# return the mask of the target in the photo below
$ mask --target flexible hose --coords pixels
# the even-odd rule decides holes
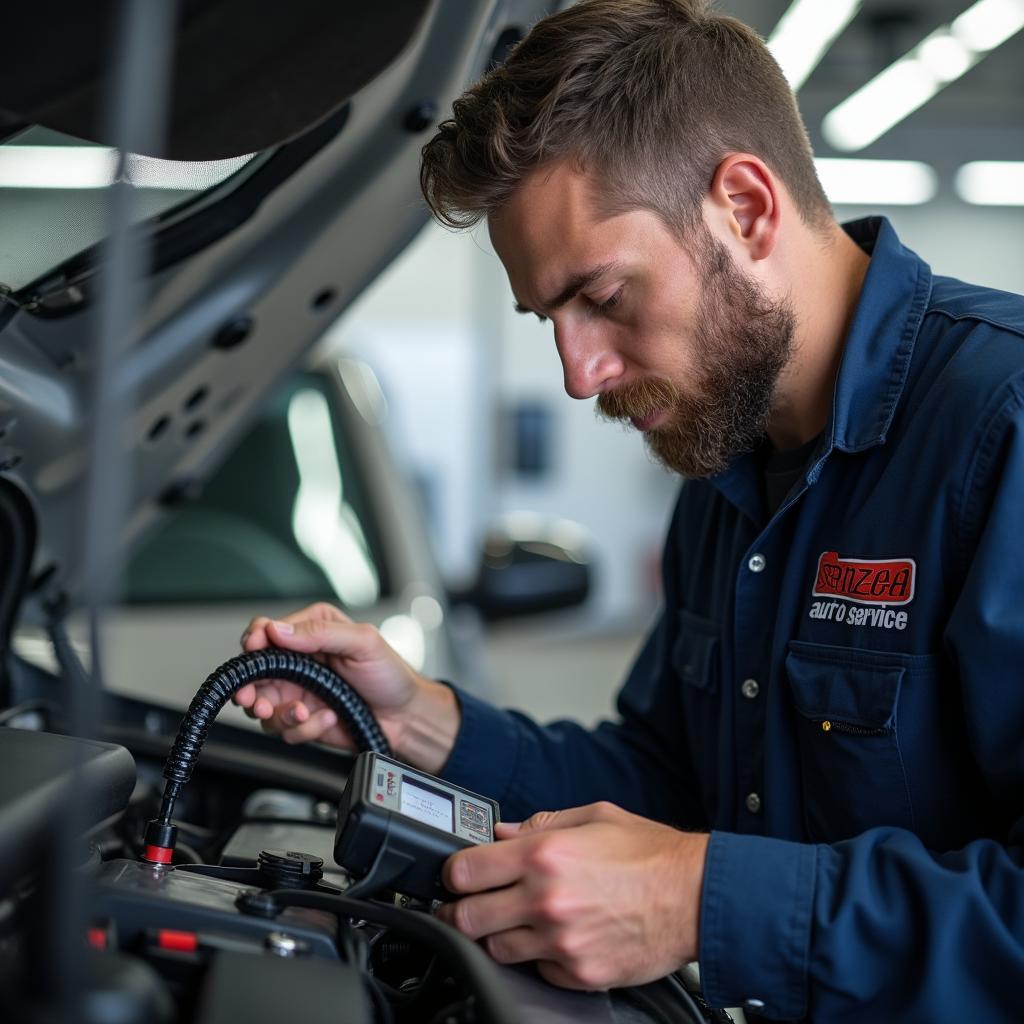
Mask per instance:
[[[181,788],[190,778],[212,723],[234,693],[246,684],[266,679],[284,679],[298,684],[318,696],[336,712],[359,750],[391,755],[390,746],[372,712],[357,692],[336,673],[307,655],[275,648],[270,648],[237,656],[222,665],[209,675],[197,692],[185,714],[163,770],[166,782],[160,819],[169,823],[175,800]]]

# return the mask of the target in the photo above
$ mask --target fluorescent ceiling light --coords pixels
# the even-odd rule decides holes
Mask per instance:
[[[996,161],[979,161],[966,164],[960,168],[955,177],[955,189],[962,199],[970,204],[997,206],[1024,206],[1024,162]]]
[[[1020,0],[980,0],[953,21],[951,28],[953,34],[968,48],[977,52],[984,53],[994,49],[1009,39],[1024,26],[1024,2]]]
[[[925,65],[915,59],[900,61],[890,66],[831,111],[824,119],[822,129],[824,136],[833,147],[842,151],[854,151],[868,146],[897,123],[931,99],[939,89],[939,83]]]
[[[794,92],[798,91],[835,40],[853,19],[861,6],[863,0],[795,0],[782,16],[767,43]]]
[[[96,146],[0,146],[0,188],[39,189],[97,189],[109,187],[116,179],[119,153],[115,149]],[[126,179],[137,187],[187,191],[202,191],[221,182],[252,159],[251,155],[216,161],[200,162],[177,162],[129,154],[126,163]]]
[[[964,45],[956,36],[946,33],[934,33],[923,41],[918,48],[918,60],[930,73],[937,82],[948,83],[963,75],[973,64],[974,51]]]
[[[932,199],[937,191],[938,179],[936,172],[929,164],[912,161],[816,158],[815,163],[819,178],[830,202],[836,205],[865,205],[878,206],[923,204]]]
[[[988,53],[1024,28],[1024,0],[979,0],[949,25],[937,29],[902,58],[891,65],[832,110],[823,120],[822,131],[829,143],[838,150],[855,151],[869,145],[914,111],[922,106],[944,87],[964,74]]]

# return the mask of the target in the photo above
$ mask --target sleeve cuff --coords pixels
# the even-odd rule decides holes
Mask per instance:
[[[521,743],[520,729],[512,715],[468,693],[450,683],[445,683],[453,690],[461,709],[461,725],[452,751],[441,773],[441,777],[461,787],[490,796],[500,804],[507,798],[511,784],[515,778]]]
[[[806,1016],[808,1000],[808,965],[817,847],[759,836],[712,832],[706,858],[700,913],[699,955],[703,993],[710,1005],[718,1007],[747,1005],[769,1018],[798,1019]]]

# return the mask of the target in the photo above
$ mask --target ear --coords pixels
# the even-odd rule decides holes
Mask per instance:
[[[726,229],[734,242],[747,250],[750,260],[761,260],[769,256],[775,247],[779,233],[781,184],[761,159],[748,153],[735,153],[725,157],[716,170],[708,197],[714,218]]]

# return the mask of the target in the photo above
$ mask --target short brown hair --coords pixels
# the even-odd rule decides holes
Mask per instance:
[[[712,12],[706,0],[585,0],[539,22],[499,68],[492,70],[455,102],[452,115],[422,150],[421,188],[435,218],[452,228],[466,228],[502,206],[536,166],[569,157],[595,173],[601,182],[601,199],[613,213],[641,207],[657,212],[670,228],[683,235],[700,222],[701,206],[719,163],[730,152],[749,152],[760,157],[784,183],[806,223],[819,226],[831,220],[831,209],[816,175],[811,147],[791,89],[760,36],[738,20]]]

